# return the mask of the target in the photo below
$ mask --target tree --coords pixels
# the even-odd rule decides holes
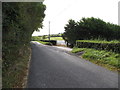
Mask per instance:
[[[68,21],[68,25],[67,23],[65,27],[64,26],[65,30],[65,33],[63,34],[63,38],[66,42],[71,44],[73,47],[73,45],[75,42],[77,38],[75,37],[77,36],[74,36],[76,32],[76,29],[77,25],[75,21],[71,19],[71,20]]]
[[[16,87],[21,87],[22,82],[21,82],[24,77],[23,77],[25,74],[25,70],[27,66],[27,62],[29,61],[30,53],[30,44],[32,33],[36,30],[38,30],[38,28],[42,28],[43,26],[43,24],[42,23],[45,16],[44,12],[46,8],[46,6],[42,4],[44,3],[32,2],[3,2],[2,5],[2,13],[3,19],[2,17],[3,22],[2,41],[3,41],[2,54],[3,63],[2,66],[2,72],[4,76],[3,77],[3,87],[7,88]],[[21,63],[24,65],[19,65],[19,63]],[[16,76],[16,72],[17,70],[17,74]],[[21,70],[18,70],[19,69]],[[22,74],[24,75],[21,75]]]
[[[42,28],[43,27],[42,22],[45,16],[44,12],[46,8],[46,6],[42,4],[44,3],[32,2],[3,2],[2,5],[3,27],[3,33],[2,31],[3,39],[3,67],[4,69],[2,70],[6,70],[9,67],[13,65],[13,63],[18,59],[16,58],[17,59],[10,58],[12,59],[8,59],[9,55],[15,52],[16,52],[16,55],[19,55],[19,52],[20,48],[24,46],[29,44],[31,39],[32,33],[36,30],[38,30],[38,28]]]
[[[82,18],[80,21],[76,22],[73,20],[69,20],[65,27],[64,26],[65,30],[65,31],[62,36],[64,37],[62,38],[73,46],[75,45],[77,39],[78,40],[82,40],[86,39],[84,40],[95,39],[102,39],[111,40],[115,39],[120,40],[120,26],[104,22],[104,21],[98,18],[90,17],[92,18]]]

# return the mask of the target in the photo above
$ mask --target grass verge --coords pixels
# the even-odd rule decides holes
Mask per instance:
[[[81,57],[94,63],[107,68],[110,70],[116,71],[120,71],[120,63],[119,65],[118,60],[120,60],[120,54],[112,52],[110,52],[103,50],[99,50],[84,48],[72,48],[74,49],[70,52],[75,53],[83,51],[86,52],[82,54]]]
[[[16,49],[11,52],[13,53],[8,53],[10,54],[5,57],[9,59],[6,60],[12,60],[10,61],[14,60],[14,64],[13,62],[12,64],[6,71],[3,67],[2,78],[2,88],[24,88],[25,86],[25,81],[26,83],[25,76],[26,78],[28,71],[27,73],[28,69],[28,63],[31,56],[31,51],[30,46],[25,46],[17,48]],[[14,52],[16,51],[19,53]]]
[[[38,42],[45,45],[51,45],[53,44],[49,42],[37,41]]]

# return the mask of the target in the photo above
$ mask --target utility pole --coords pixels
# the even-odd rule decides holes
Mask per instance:
[[[50,41],[50,20],[49,22],[49,43]]]

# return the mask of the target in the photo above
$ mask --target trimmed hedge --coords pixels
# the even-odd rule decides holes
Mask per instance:
[[[38,42],[45,45],[50,45],[51,46],[53,44],[49,42],[37,41]]]
[[[39,40],[45,42],[49,42],[53,44],[51,45],[56,45],[57,43],[57,41],[55,40],[49,40],[51,41],[47,40]]]
[[[108,42],[102,42],[104,43],[98,42],[94,42],[90,41],[90,42],[87,40],[77,40],[76,42],[76,46],[79,48],[93,48],[99,50],[104,50],[111,51],[115,52],[120,53],[120,43],[114,43],[110,42],[112,43]]]

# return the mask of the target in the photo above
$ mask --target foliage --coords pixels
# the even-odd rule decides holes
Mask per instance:
[[[44,35],[43,34],[42,39],[46,39],[46,36]]]
[[[39,41],[45,42],[49,42],[51,46],[52,45],[56,45],[57,43],[57,41],[55,40],[49,40],[51,41],[47,40],[41,40]]]
[[[81,48],[74,47],[71,52],[73,53],[82,52],[84,50]]]
[[[31,53],[30,47],[28,46],[23,46],[19,48],[20,49],[13,47],[14,49],[13,51],[15,52],[10,53],[5,57],[8,62],[6,62],[11,64],[11,66],[8,66],[10,67],[6,69],[8,70],[3,70],[2,82],[3,88],[8,88],[8,87],[12,88],[10,87],[14,88],[12,87],[17,88],[23,88],[25,83],[25,79],[24,79],[27,73],[28,65],[27,65],[31,55],[30,53]],[[3,64],[3,69],[6,68]],[[15,61],[12,60],[17,60]]]
[[[44,12],[46,8],[44,4],[43,6],[43,3],[33,2],[3,2],[2,5],[2,12],[3,28],[2,37],[3,41],[2,45],[3,43],[2,51],[3,51],[2,55],[3,63],[3,68],[2,66],[4,76],[3,81],[3,87],[7,88],[16,87],[16,85],[15,80],[16,82],[20,82],[20,78],[22,79],[22,77],[11,77],[12,76],[8,74],[14,71],[9,71],[15,69],[9,69],[14,67],[17,68],[19,67],[14,65],[18,65],[16,64],[23,62],[25,56],[27,58],[25,58],[28,62],[29,58],[28,55],[24,53],[25,50],[27,54],[27,50],[22,48],[26,46],[30,47],[29,44],[29,43],[31,39],[32,33],[36,30],[38,30],[38,28],[42,28],[42,22],[45,16]],[[9,80],[12,78],[13,78],[14,81],[12,82]],[[14,72],[13,75],[15,75]],[[25,64],[27,63],[23,63]],[[26,66],[28,65],[24,65]],[[24,70],[23,68],[22,70]],[[20,72],[19,74],[21,74]],[[9,79],[7,79],[8,77]],[[16,80],[14,79],[16,78]]]
[[[61,37],[62,34],[60,33],[58,34],[52,34],[49,36],[54,37]]]
[[[38,42],[45,45],[52,45],[52,43],[50,42],[38,41],[36,42]]]
[[[63,36],[63,39],[72,45],[75,45],[77,39],[78,40],[87,40],[94,39],[109,40],[120,40],[120,26],[104,22],[104,21],[98,18],[94,18],[93,17],[89,18],[82,18],[80,21],[76,22],[73,20],[69,20],[65,27],[64,26],[65,30],[65,31],[62,36]]]
[[[6,44],[8,40],[9,41],[12,42],[22,43],[29,42],[31,38],[31,34],[36,30],[38,30],[38,28],[42,28],[43,25],[42,24],[43,19],[45,16],[44,12],[45,8],[45,6],[40,3],[28,3],[22,2],[24,3],[16,2],[17,3],[12,2],[6,3],[7,2],[3,3],[3,40]],[[7,38],[7,41],[6,40]]]
[[[120,43],[120,41],[116,40],[107,41],[105,40],[99,40],[95,39],[97,40],[76,40],[76,42],[84,42],[97,43],[110,43],[108,44],[113,43]]]
[[[101,41],[97,40],[99,41],[87,40],[77,40],[76,42],[76,46],[80,48],[92,48],[100,50],[104,50],[111,51],[115,52],[120,53],[120,41]]]
[[[77,39],[78,41],[78,37],[76,36],[77,34],[76,29],[77,23],[73,20],[69,20],[68,23],[70,23],[65,25],[67,26],[63,28],[65,28],[65,32],[63,34],[63,39],[68,42],[72,44],[74,44]]]
[[[108,52],[103,50],[99,50],[84,48],[72,48],[74,49],[70,52],[74,53],[81,52],[81,51],[85,53],[82,54],[82,57],[86,59],[91,61],[100,65],[109,66],[109,68],[114,69],[120,70],[120,63],[118,63],[118,60],[120,60],[120,54],[111,52]]]

